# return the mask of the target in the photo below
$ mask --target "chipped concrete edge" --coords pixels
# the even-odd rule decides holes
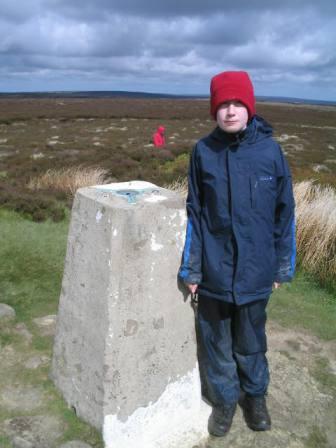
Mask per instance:
[[[117,415],[105,415],[103,429],[103,435],[106,448],[137,448],[141,446],[148,448],[172,448],[177,446],[181,448],[190,447],[194,443],[198,443],[202,438],[207,436],[207,420],[211,409],[202,401],[200,385],[198,364],[194,369],[174,382],[168,384],[159,399],[154,403],[150,402],[147,407],[140,407],[124,421],[119,420]]]

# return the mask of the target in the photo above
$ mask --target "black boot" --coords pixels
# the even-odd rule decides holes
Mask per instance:
[[[221,437],[225,435],[230,429],[235,412],[237,404],[236,404],[217,406],[219,407],[214,407],[208,421],[208,432],[212,435],[217,437]]]
[[[242,405],[243,405],[243,411],[245,420],[249,428],[255,431],[265,431],[271,429],[271,421],[270,416],[267,409],[265,396],[253,396],[245,395]]]

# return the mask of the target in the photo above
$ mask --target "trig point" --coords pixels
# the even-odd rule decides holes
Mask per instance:
[[[177,273],[181,258],[185,234],[186,218],[184,201],[180,195],[147,182],[133,181],[79,189],[73,206],[59,309],[52,367],[53,380],[62,393],[69,406],[74,407],[78,416],[103,431],[105,446],[109,448],[190,448],[207,434],[207,419],[211,409],[202,402],[196,352],[196,342],[193,310],[178,286]]]

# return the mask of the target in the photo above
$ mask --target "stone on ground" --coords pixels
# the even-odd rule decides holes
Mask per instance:
[[[5,420],[3,427],[4,432],[12,441],[15,440],[22,439],[32,444],[33,448],[47,448],[55,446],[55,442],[62,434],[64,429],[60,421],[55,417],[51,415],[37,415],[33,416],[20,416]],[[23,445],[22,448],[26,448]]]
[[[29,331],[25,323],[21,322],[17,324],[16,324],[14,328],[14,331],[18,334],[23,337],[25,345],[30,345],[32,341],[33,337],[32,333]]]
[[[37,355],[27,359],[24,363],[24,366],[25,368],[34,370],[40,367],[41,366],[47,365],[50,362],[51,358],[47,356],[41,355],[42,356]]]
[[[33,443],[21,437],[14,437],[12,441],[13,448],[34,448],[34,447]]]
[[[0,390],[0,406],[12,411],[24,411],[22,412],[32,411],[40,407],[43,403],[44,394],[42,390],[32,386],[25,386],[18,384],[6,386]]]
[[[88,444],[84,442],[77,440],[73,440],[75,441],[70,441],[65,443],[60,446],[60,448],[92,448],[91,445]]]
[[[33,319],[33,321],[38,327],[41,332],[42,335],[47,336],[53,336],[55,333],[56,319],[56,315],[49,315],[42,317]]]
[[[15,310],[10,306],[6,304],[2,303],[0,303],[0,321],[9,320],[15,319],[16,315]]]

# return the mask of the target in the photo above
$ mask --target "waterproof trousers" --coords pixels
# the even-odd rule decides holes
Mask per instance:
[[[266,307],[268,300],[260,300],[240,306],[200,295],[198,299],[197,328],[199,347],[199,361],[202,384],[202,391],[204,398],[214,406],[220,406],[224,404],[232,404],[238,401],[242,389],[247,395],[257,396],[264,395],[267,391],[269,380],[269,373],[266,355],[267,348],[265,328],[266,318]]]

